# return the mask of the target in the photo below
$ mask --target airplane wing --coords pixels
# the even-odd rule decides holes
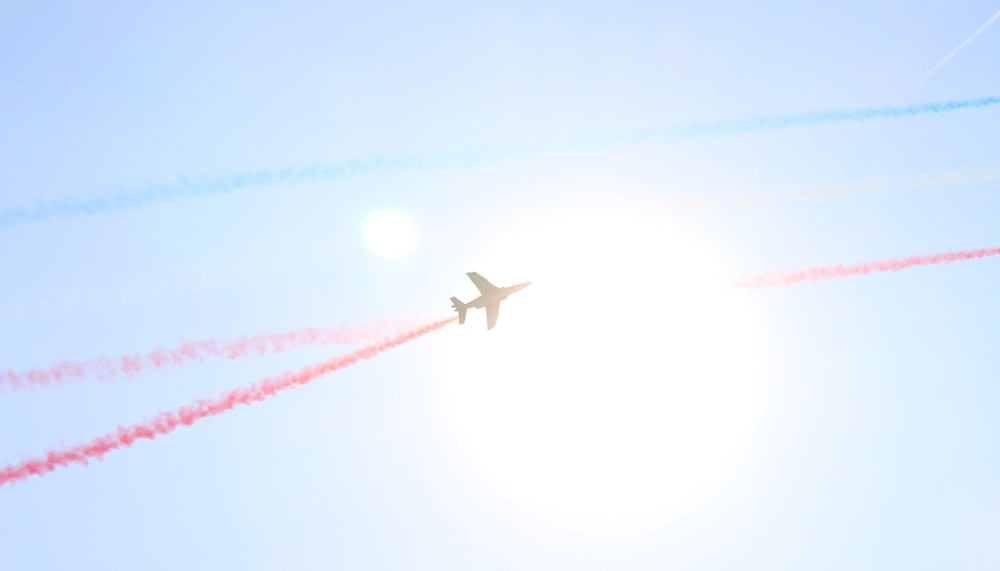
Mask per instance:
[[[492,329],[495,325],[498,317],[500,301],[486,305],[487,321],[487,328],[488,330]]]
[[[483,295],[498,289],[497,287],[492,284],[478,273],[474,272],[469,272],[467,275]]]

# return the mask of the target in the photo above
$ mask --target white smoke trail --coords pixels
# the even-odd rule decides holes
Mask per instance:
[[[938,64],[933,67],[904,94],[904,97],[909,95],[918,87],[939,71],[952,59],[981,34],[995,21],[1000,17],[1000,11],[998,11],[982,25],[963,41],[947,55]]]

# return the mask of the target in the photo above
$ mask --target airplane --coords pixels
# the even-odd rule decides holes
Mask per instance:
[[[452,306],[459,315],[459,323],[463,325],[468,308],[486,308],[487,318],[487,331],[495,326],[498,315],[500,302],[504,300],[513,293],[531,285],[531,281],[507,287],[496,287],[479,274],[475,272],[468,272],[468,276],[481,293],[479,297],[468,303],[464,303],[455,297],[451,297]]]

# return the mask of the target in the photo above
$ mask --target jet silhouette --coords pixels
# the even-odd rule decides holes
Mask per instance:
[[[487,318],[487,330],[492,329],[496,324],[500,303],[513,293],[531,285],[531,281],[507,287],[496,287],[479,274],[475,272],[468,272],[468,276],[481,293],[479,297],[468,303],[464,303],[455,297],[451,297],[452,307],[459,313],[459,324],[465,323],[466,311],[470,308],[486,308]]]

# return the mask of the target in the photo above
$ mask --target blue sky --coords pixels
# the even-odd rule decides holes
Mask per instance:
[[[1000,555],[990,532],[1000,527],[997,323],[1000,264],[994,259],[754,292],[738,297],[754,325],[728,323],[702,299],[691,303],[707,317],[684,323],[685,301],[671,298],[677,246],[647,238],[636,252],[615,253],[634,222],[698,238],[728,274],[741,274],[999,245],[997,180],[672,214],[656,208],[666,200],[775,192],[999,168],[1000,107],[951,113],[545,154],[510,161],[267,186],[131,210],[0,227],[0,369],[23,369],[73,359],[138,352],[183,341],[448,313],[447,297],[473,295],[463,272],[477,270],[501,285],[532,279],[536,284],[505,303],[497,330],[484,334],[481,315],[302,388],[113,454],[87,467],[71,467],[0,489],[0,568],[548,569],[997,568]],[[0,210],[189,179],[379,156],[460,150],[781,113],[960,100],[1000,95],[1000,27],[991,27],[921,86],[909,88],[1000,7],[989,2],[913,4],[853,1],[838,3],[521,3],[493,4],[171,3],[2,3],[0,22]],[[125,381],[71,383],[39,390],[0,392],[0,463],[80,442],[177,406],[350,350],[328,347],[189,367]],[[689,386],[761,387],[746,410],[715,392],[703,418],[747,415],[722,482],[685,513],[653,510],[643,531],[600,531],[598,500],[631,486],[628,474],[590,481],[582,467],[651,458],[669,475],[689,469],[663,449],[700,424],[620,430],[615,426],[650,402],[676,412],[691,403],[670,401],[632,377],[661,381],[679,396]],[[497,473],[525,444],[517,427],[575,426],[553,450],[596,450],[583,464],[541,463]],[[364,220],[383,209],[408,215],[419,237],[411,255],[381,258],[364,242]],[[545,277],[588,303],[568,345],[555,338],[548,358],[521,343],[569,312],[552,304]],[[579,469],[577,481],[593,486],[574,503],[589,525],[545,507],[545,487],[504,487],[533,468],[539,483]],[[590,235],[548,236],[535,252],[517,240],[583,211],[596,223]],[[755,373],[686,376],[682,346],[715,362],[746,363]],[[655,504],[656,488],[639,488],[632,507]],[[599,223],[610,211],[625,212],[625,222]]]

